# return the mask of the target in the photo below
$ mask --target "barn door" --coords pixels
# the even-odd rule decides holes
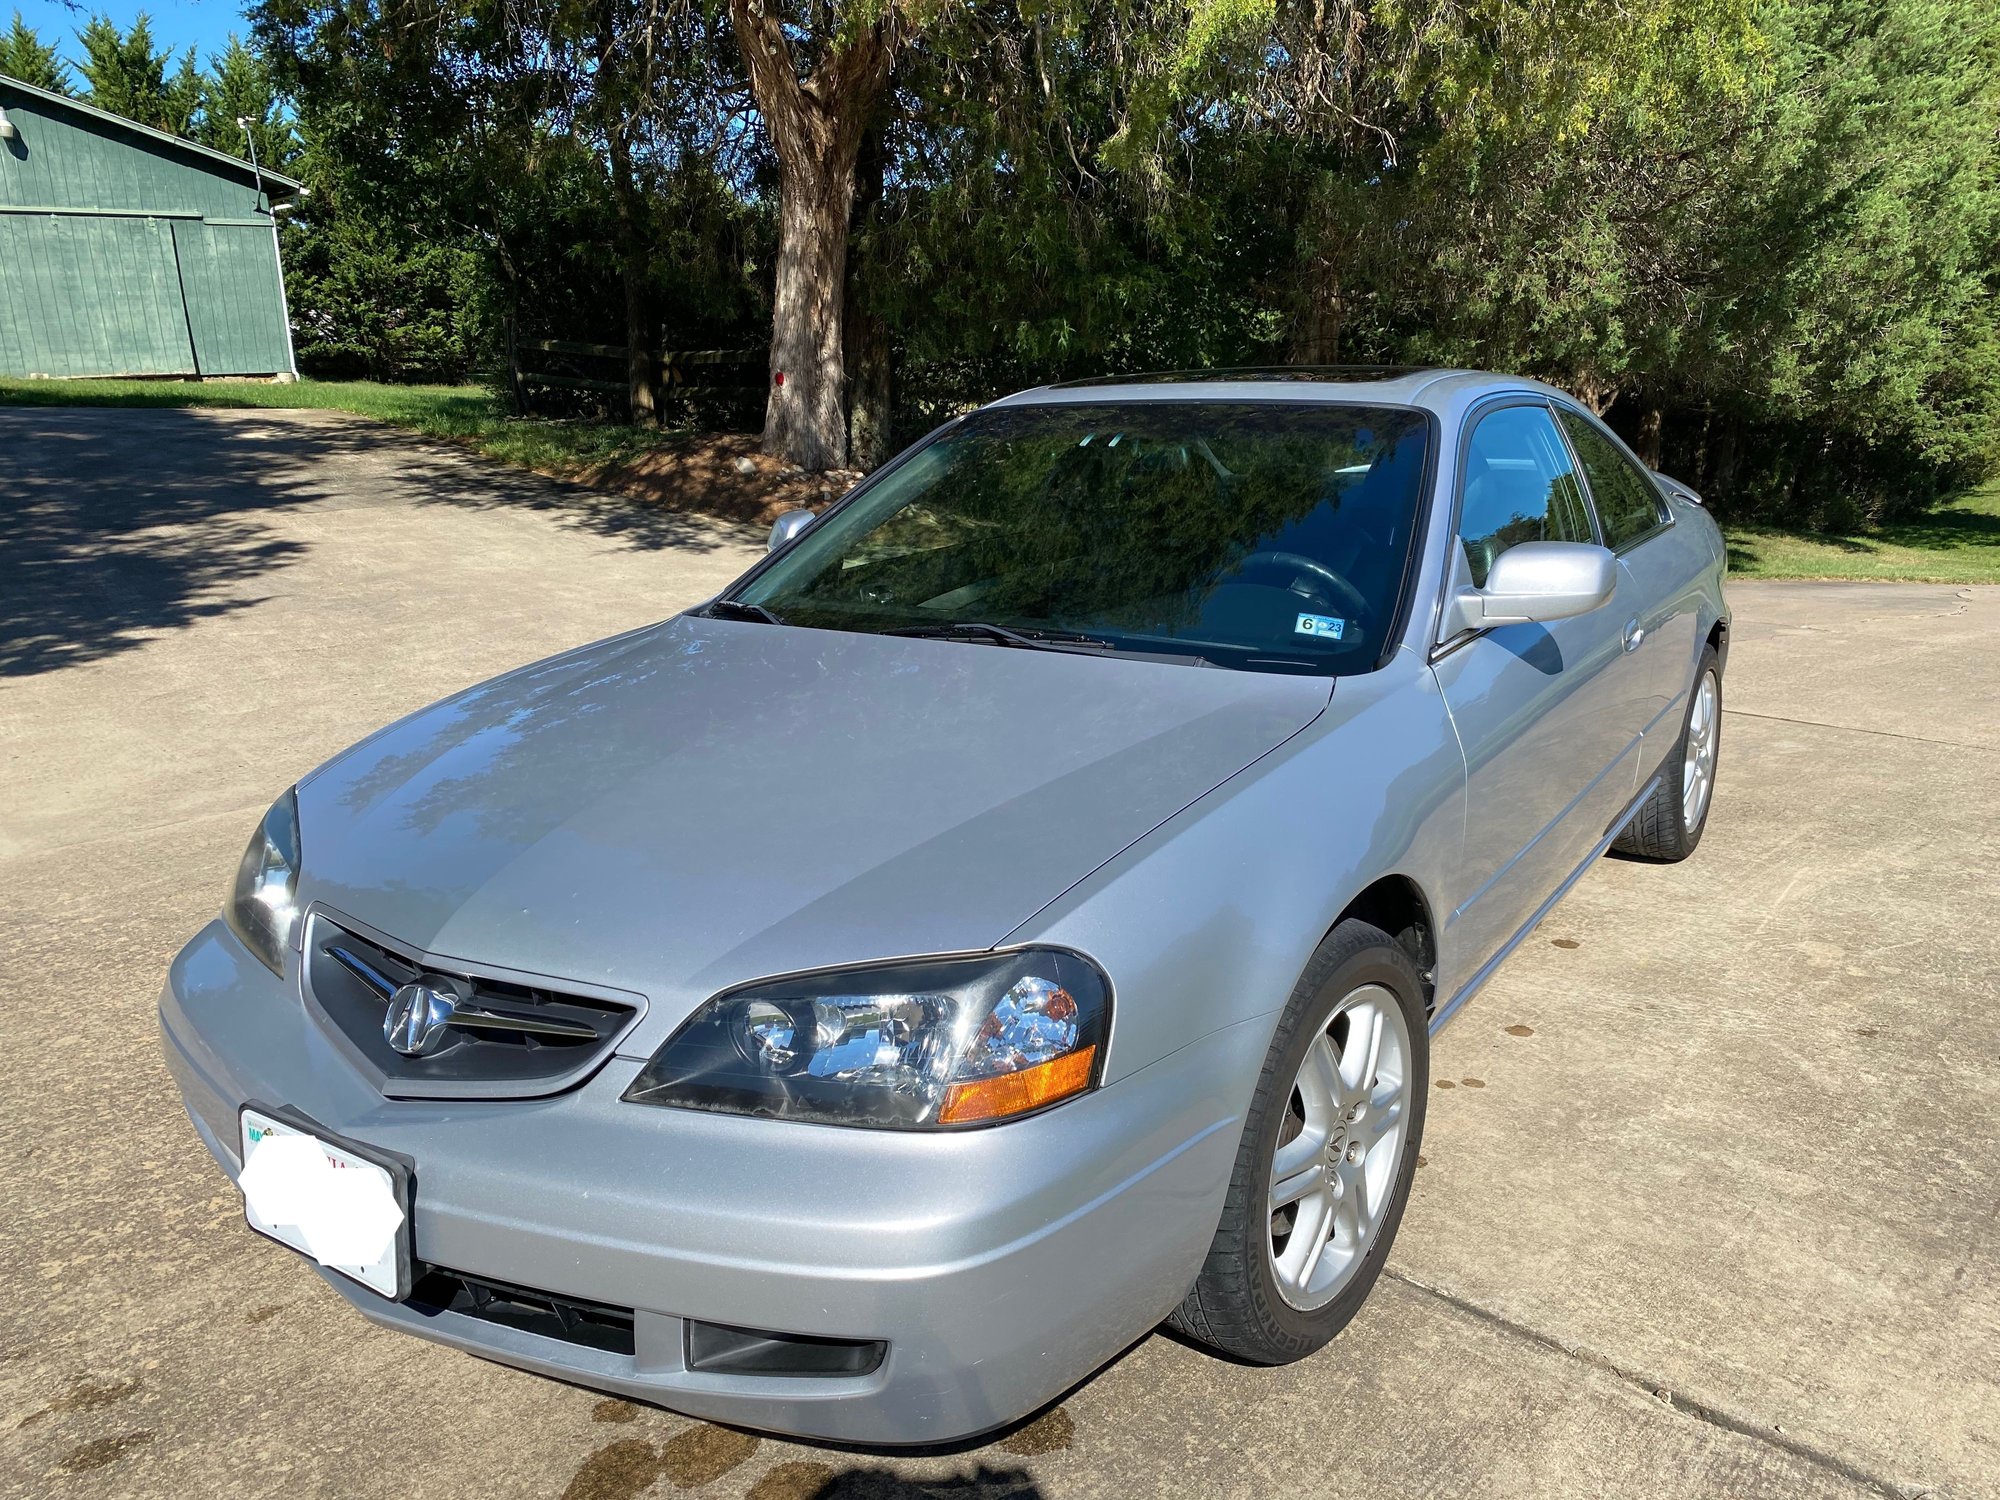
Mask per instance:
[[[196,371],[176,268],[174,242],[167,221],[136,216],[0,213],[0,267],[6,267],[7,288],[0,295],[0,373],[34,376],[186,375]]]
[[[272,230],[267,222],[233,223],[180,220],[173,225],[189,327],[199,373],[204,376],[274,374],[290,369]]]

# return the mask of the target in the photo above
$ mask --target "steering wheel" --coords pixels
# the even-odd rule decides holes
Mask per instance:
[[[1239,573],[1261,565],[1285,569],[1297,574],[1304,574],[1330,589],[1348,614],[1358,620],[1368,613],[1369,607],[1365,596],[1351,583],[1325,564],[1304,555],[1285,551],[1267,550],[1250,554],[1238,567]]]

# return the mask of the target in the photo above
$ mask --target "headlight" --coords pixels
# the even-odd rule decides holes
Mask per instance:
[[[1071,952],[1042,949],[964,959],[935,960],[810,975],[748,987],[710,1000],[659,1050],[623,1097],[636,1102],[875,1128],[937,1128],[998,1121],[1040,1109],[1095,1086],[1110,1021],[1108,985],[1093,964]]]
[[[274,972],[283,975],[283,958],[297,915],[295,900],[300,861],[296,792],[290,790],[272,806],[252,836],[242,857],[225,911],[226,922],[249,949]]]

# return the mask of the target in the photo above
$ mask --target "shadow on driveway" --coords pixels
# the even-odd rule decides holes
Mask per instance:
[[[286,518],[307,506],[332,511],[376,504],[543,511],[627,547],[710,551],[739,539],[725,525],[573,486],[417,440],[363,419],[327,412],[0,407],[0,678],[30,676],[89,662],[136,646],[151,634],[237,611],[270,597],[271,580],[309,548]]]

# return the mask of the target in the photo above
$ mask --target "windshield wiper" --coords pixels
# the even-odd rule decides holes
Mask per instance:
[[[764,606],[746,601],[725,598],[712,601],[702,612],[711,617],[720,615],[731,618],[745,619],[781,626],[788,623],[784,619]]]
[[[1084,648],[1102,651],[1113,650],[1108,644],[1093,637],[1063,633],[1021,631],[989,622],[967,621],[950,621],[893,627],[880,632],[887,635],[926,638],[963,638],[1028,649],[1049,650]]]
[[[907,625],[883,630],[882,634],[907,637],[968,640],[1026,649],[1125,657],[1181,664],[1211,666],[1216,664],[1204,657],[1122,649],[1099,638],[1083,634],[1018,630],[988,622],[954,621]]]

